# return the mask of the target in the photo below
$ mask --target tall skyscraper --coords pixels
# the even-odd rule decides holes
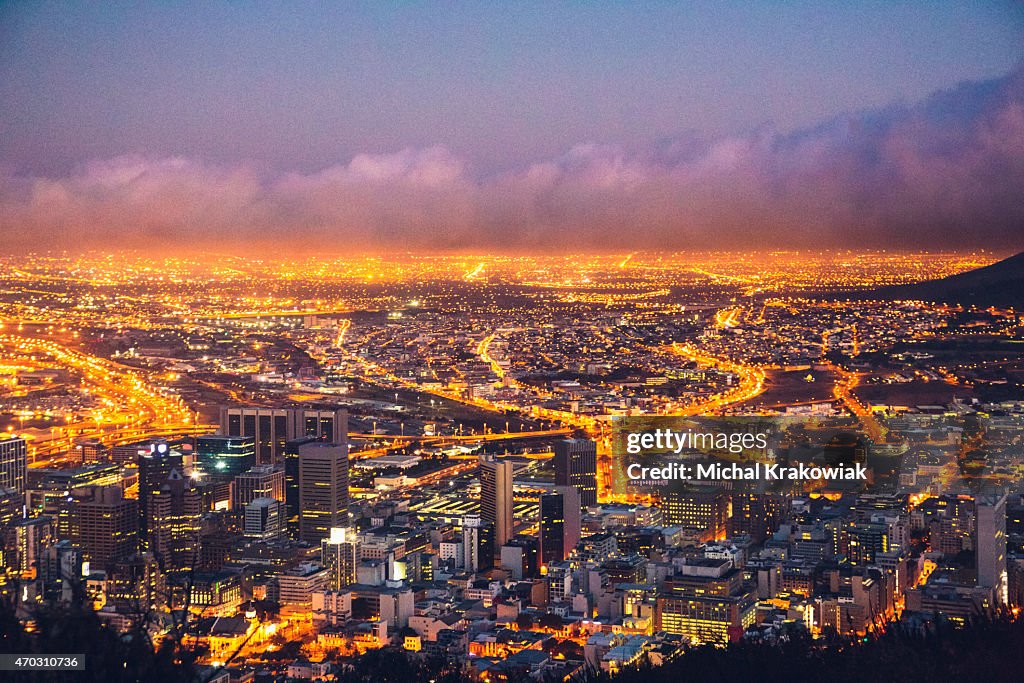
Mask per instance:
[[[344,409],[326,410],[307,408],[277,408],[221,407],[220,433],[227,436],[245,436],[253,438],[255,442],[257,464],[271,464],[281,462],[285,455],[285,446],[287,442],[306,437],[312,437],[333,443],[344,443],[347,439],[347,413]]]
[[[139,513],[139,531],[140,547],[143,551],[150,549],[150,504],[153,494],[159,491],[174,469],[180,470],[182,466],[182,458],[180,453],[173,451],[165,441],[154,441],[149,444],[149,450],[139,449],[137,459],[139,487],[138,495]]]
[[[147,503],[149,546],[165,573],[187,573],[197,564],[199,552],[198,541],[200,520],[203,510],[202,493],[192,485],[192,479],[184,477],[178,469],[172,469],[166,480],[157,491],[150,495]]]
[[[988,493],[975,496],[977,535],[976,545],[977,585],[994,589],[997,601],[1005,605],[1008,599],[1008,580],[1006,556],[1006,510],[1007,498],[1005,494]]]
[[[69,498],[61,508],[59,527],[62,536],[70,540],[82,550],[84,560],[89,562],[95,568],[105,570],[110,563],[126,559],[138,551],[138,501],[124,498],[120,486],[105,486],[77,490],[78,495]]]
[[[299,447],[300,539],[316,545],[329,536],[331,527],[348,527],[349,481],[349,467],[347,443],[310,442]]]
[[[252,437],[207,435],[196,438],[195,450],[195,466],[205,474],[231,478],[247,471],[256,464],[255,449],[255,441]]]
[[[54,527],[53,518],[45,516],[17,519],[12,525],[14,532],[14,540],[13,549],[17,559],[5,561],[5,566],[15,567],[22,575],[34,577],[43,550],[53,543]],[[3,554],[10,557],[9,549]]]
[[[463,520],[462,534],[463,538],[463,559],[464,567],[467,571],[474,572],[486,571],[493,568],[496,551],[493,523],[483,520],[480,515],[467,515]]]
[[[323,440],[313,437],[303,437],[286,443],[284,453],[285,494],[286,514],[286,527],[289,534],[292,538],[298,538],[299,532],[300,506],[299,473],[299,449],[305,444]]]
[[[27,443],[25,439],[18,437],[0,439],[0,488],[12,489],[21,494],[25,494],[27,463]]]
[[[492,455],[481,455],[479,461],[479,475],[481,490],[481,516],[483,520],[494,524],[495,548],[499,548],[513,537],[513,467],[510,461],[497,459]]]
[[[557,486],[571,486],[577,490],[582,508],[597,504],[597,456],[596,443],[588,439],[566,439],[555,444],[554,452],[555,482]]]
[[[575,488],[568,486],[558,486],[553,493],[541,495],[539,508],[540,520],[540,548],[541,564],[546,565],[567,559],[580,540],[581,528],[581,507],[579,501],[579,494]]]
[[[360,554],[359,538],[354,529],[345,527],[335,527],[330,529],[329,537],[322,539],[321,546],[322,564],[329,570],[329,589],[338,590],[346,586],[356,583],[356,572]]]

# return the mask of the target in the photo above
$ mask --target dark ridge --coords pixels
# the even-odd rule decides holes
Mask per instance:
[[[1024,251],[1015,255],[990,265],[941,279],[906,285],[890,286],[873,290],[845,293],[830,298],[893,300],[918,300],[967,306],[1024,309]]]

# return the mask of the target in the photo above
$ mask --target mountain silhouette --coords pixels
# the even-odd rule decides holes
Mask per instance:
[[[983,308],[990,307],[1024,309],[1024,251],[1013,256],[984,267],[940,279],[905,285],[890,286],[864,292],[848,297],[859,299],[903,300],[918,300],[951,304],[971,305]]]

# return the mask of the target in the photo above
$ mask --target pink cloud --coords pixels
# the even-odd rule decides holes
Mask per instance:
[[[0,235],[8,249],[77,248],[87,246],[148,246],[192,248],[203,243],[250,248],[255,240],[272,241],[281,248],[352,249],[600,249],[806,246],[1021,247],[1024,222],[1024,70],[996,82],[964,85],[914,106],[854,114],[808,130],[783,135],[768,128],[707,143],[672,141],[665,149],[638,153],[607,145],[579,144],[559,157],[496,176],[474,176],[470,163],[441,146],[362,155],[314,173],[261,174],[246,166],[214,166],[195,159],[130,156],[94,161],[63,178],[0,176]]]

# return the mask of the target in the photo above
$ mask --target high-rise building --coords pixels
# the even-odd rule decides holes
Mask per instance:
[[[656,599],[654,620],[656,629],[689,637],[694,642],[709,643],[737,642],[746,629],[755,622],[757,598],[744,585],[742,571],[734,568],[730,559],[692,558],[679,568],[680,573],[666,583]]]
[[[281,537],[284,533],[285,522],[284,517],[284,504],[279,500],[268,497],[259,497],[244,505],[244,519],[243,532],[245,537],[262,541],[272,541]]]
[[[149,507],[152,496],[159,491],[170,475],[171,471],[182,468],[182,458],[180,453],[171,449],[167,441],[152,441],[148,450],[139,448],[137,458],[139,487],[138,492],[139,514],[139,530],[140,548],[144,551],[150,549],[150,521],[151,515]]]
[[[198,540],[200,518],[203,511],[202,493],[193,486],[191,479],[184,477],[178,469],[172,469],[167,479],[156,492],[149,495],[147,504],[149,539],[149,545],[164,573],[187,573],[195,566],[199,558]]]
[[[107,572],[107,605],[130,614],[137,614],[159,609],[167,604],[166,576],[160,571],[158,563],[153,554],[148,552],[136,554],[125,560],[114,563]]]
[[[316,545],[329,536],[331,527],[348,527],[349,482],[349,467],[347,443],[310,442],[299,447],[300,539]]]
[[[13,523],[14,549],[16,556],[16,561],[10,562],[9,566],[15,567],[22,576],[35,577],[42,552],[52,543],[54,531],[54,520],[47,516],[21,518]]]
[[[581,509],[578,490],[569,486],[558,486],[553,493],[541,495],[539,508],[540,522],[539,546],[542,565],[547,565],[567,559],[580,540],[581,528]]]
[[[701,539],[707,541],[725,538],[730,507],[728,492],[714,487],[682,487],[676,486],[671,488],[663,495],[662,502],[665,525],[701,531]]]
[[[481,572],[493,568],[496,551],[493,523],[483,520],[480,515],[467,515],[463,520],[462,530],[463,544],[463,564],[465,569],[470,572]]]
[[[81,491],[81,495],[70,497],[61,509],[59,526],[62,537],[67,538],[82,550],[84,560],[89,562],[94,568],[105,569],[110,563],[126,559],[138,551],[138,500],[124,499],[122,489],[118,486],[103,486]]]
[[[555,484],[559,486],[571,486],[579,492],[580,503],[582,507],[597,505],[597,459],[596,442],[588,439],[566,439],[555,444],[554,452]]]
[[[314,437],[303,437],[286,443],[284,451],[285,496],[286,512],[286,527],[289,534],[292,538],[298,538],[299,532],[300,506],[299,473],[299,450],[302,445],[323,440]]]
[[[14,543],[9,532],[17,520],[22,517],[25,504],[25,496],[14,489],[0,487],[0,560],[5,568],[11,566],[17,561],[13,553]]]
[[[347,413],[344,409],[326,410],[306,408],[278,408],[222,407],[220,418],[220,433],[229,436],[246,436],[255,439],[256,463],[261,464],[279,463],[284,458],[286,442],[306,437],[312,437],[333,443],[344,443],[347,439]]]
[[[889,552],[891,543],[890,534],[890,525],[881,522],[860,521],[856,522],[850,521],[841,531],[842,537],[841,542],[845,541],[846,553],[851,565],[874,565],[878,555]]]
[[[775,532],[784,517],[784,502],[783,497],[770,493],[742,492],[734,491],[730,495],[731,500],[732,514],[728,522],[728,536],[748,535],[756,543],[761,543]]]
[[[977,532],[977,538],[975,547],[977,570],[977,585],[994,589],[997,601],[1005,605],[1008,599],[1008,579],[1006,555],[1006,512],[1007,498],[1005,494],[982,494],[975,497]]]
[[[255,499],[262,498],[271,498],[285,502],[285,474],[282,467],[270,465],[256,465],[247,471],[240,474],[236,477],[234,483],[232,507],[237,510],[243,508]]]
[[[40,557],[38,577],[41,594],[45,600],[72,602],[76,592],[82,585],[83,554],[81,550],[68,540],[64,539],[56,542],[43,550]]]
[[[481,516],[483,520],[494,525],[494,543],[496,550],[513,537],[513,466],[510,461],[499,459],[492,455],[481,455],[479,461],[479,475],[481,491]]]
[[[278,575],[278,601],[282,609],[282,614],[309,614],[312,610],[312,595],[317,592],[323,592],[326,588],[329,577],[328,571],[323,567],[313,562],[304,562]]]
[[[197,437],[195,448],[195,467],[207,475],[222,476],[226,478],[234,477],[248,470],[256,464],[256,454],[255,441],[252,437],[242,436],[229,436],[208,435]]]
[[[356,575],[357,567],[360,557],[360,547],[359,538],[354,529],[346,527],[335,527],[330,529],[329,537],[323,539],[321,543],[322,564],[329,570],[329,589],[338,590],[346,586],[356,583]]]
[[[0,438],[0,488],[12,489],[21,494],[25,494],[26,484],[27,458],[27,443],[25,439],[18,437]]]

